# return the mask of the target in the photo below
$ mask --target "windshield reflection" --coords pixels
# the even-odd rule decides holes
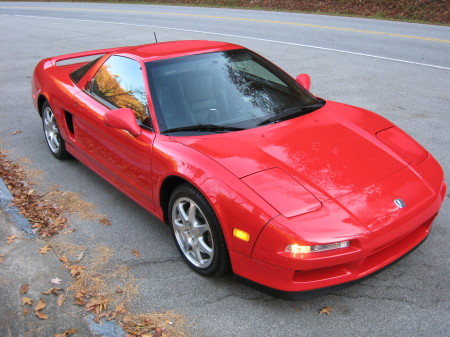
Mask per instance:
[[[146,63],[152,98],[161,131],[188,126],[209,124],[224,125],[246,129],[256,127],[258,123],[290,107],[316,103],[316,98],[298,85],[292,78],[264,59],[246,49],[239,49],[227,51],[189,56]]]

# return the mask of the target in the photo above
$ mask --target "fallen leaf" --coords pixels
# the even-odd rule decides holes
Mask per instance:
[[[27,283],[23,283],[25,284],[21,284],[23,285],[21,286],[19,291],[20,295],[22,295],[28,292],[29,288],[29,284]]]
[[[59,284],[63,281],[62,280],[58,278],[53,278],[55,279],[51,279],[51,283],[54,284]]]
[[[23,132],[21,130],[17,130],[13,132],[12,135],[17,135]]]
[[[46,320],[48,319],[48,315],[45,314],[39,311],[35,311],[36,316],[40,319]]]
[[[330,315],[332,310],[333,310],[332,307],[328,306],[325,306],[327,307],[323,307],[319,312],[319,315],[326,314],[327,316]]]
[[[69,335],[77,333],[79,331],[76,329],[67,329],[69,330],[65,330],[62,334],[54,334],[54,337],[68,337]]]
[[[68,268],[72,276],[75,277],[82,274],[85,267],[83,266],[77,265],[73,265],[69,267]]]
[[[33,300],[30,298],[26,297],[22,297],[21,302],[23,307],[23,305],[28,305],[32,306],[33,304]]]
[[[52,293],[55,295],[58,295],[58,292],[64,289],[60,288],[53,287],[48,290],[44,292],[40,292],[42,293],[40,294],[49,295]]]
[[[66,265],[70,264],[70,260],[65,256],[64,255],[60,257],[60,261],[65,265]]]
[[[27,316],[28,312],[28,307],[24,307],[22,314],[23,316]]]
[[[124,302],[122,302],[118,305],[117,305],[114,311],[119,314],[124,313],[126,312],[124,311],[126,311]]]
[[[65,301],[66,296],[63,294],[59,294],[58,297],[57,304],[59,307],[62,306]]]
[[[97,321],[95,322],[100,323],[101,319],[104,317],[108,318],[108,320],[113,313],[111,311],[107,311],[105,312],[100,313],[102,314],[97,315],[94,317],[94,321]]]
[[[44,300],[43,299],[39,299],[39,300],[35,308],[34,309],[35,311],[39,311],[45,308],[46,306],[46,304]]]
[[[106,218],[103,218],[99,220],[99,223],[106,226],[111,226],[112,224],[110,220]]]
[[[162,337],[163,331],[160,327],[156,327],[154,330],[154,336],[157,337]]]
[[[116,288],[115,292],[119,294],[121,294],[125,291],[124,290],[120,288]]]
[[[18,237],[15,235],[10,235],[12,236],[8,236],[6,239],[8,245],[9,245]]]
[[[129,315],[124,315],[123,319],[122,317],[122,322],[125,324],[127,324],[131,322],[132,322],[132,317]]]
[[[4,260],[5,254],[0,254],[0,264],[3,264],[4,262]]]
[[[96,298],[92,299],[85,305],[86,311],[90,311],[94,309],[94,310],[97,315],[101,313],[102,311],[106,309],[109,301],[108,299],[104,297],[99,297],[101,298]]]
[[[139,250],[134,249],[133,251],[132,249],[132,254],[137,257],[141,257],[141,254],[137,251]]]
[[[47,245],[41,248],[39,248],[39,253],[42,254],[47,254],[49,250],[51,250],[52,249],[50,245]]]

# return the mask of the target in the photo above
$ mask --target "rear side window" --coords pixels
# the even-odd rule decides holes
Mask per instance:
[[[146,108],[147,102],[145,88],[140,64],[134,60],[120,56],[111,56],[100,68],[93,79],[90,86],[90,92],[113,108],[129,108],[133,110],[138,120],[144,124],[148,116]]]
[[[85,64],[76,70],[71,73],[70,76],[73,82],[77,84],[82,78],[92,67],[102,56],[99,57]]]

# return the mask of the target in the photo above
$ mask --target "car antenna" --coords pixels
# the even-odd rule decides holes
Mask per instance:
[[[155,42],[158,43],[157,36],[156,37],[156,32],[154,32]]]

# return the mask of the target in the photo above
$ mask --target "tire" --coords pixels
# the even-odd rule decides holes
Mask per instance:
[[[192,186],[188,184],[183,184],[175,189],[169,201],[169,223],[174,241],[184,260],[191,269],[204,276],[216,276],[224,274],[230,271],[230,262],[227,248],[221,227],[213,210],[201,193]]]
[[[44,135],[48,146],[53,156],[58,159],[61,160],[67,159],[70,155],[66,150],[65,143],[60,134],[59,129],[57,125],[55,117],[51,108],[47,101],[42,106],[41,112]]]

